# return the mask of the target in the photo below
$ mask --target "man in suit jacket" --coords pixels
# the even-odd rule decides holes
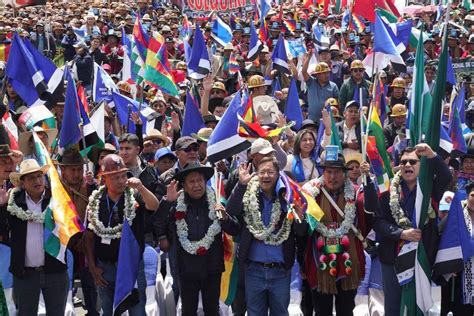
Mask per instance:
[[[66,265],[44,251],[44,232],[45,212],[51,197],[51,191],[45,187],[45,175],[49,166],[40,167],[37,161],[33,159],[26,159],[20,165],[20,171],[10,173],[10,180],[18,187],[11,191],[7,208],[11,247],[11,254],[10,271],[13,275],[13,289],[19,316],[24,315],[37,315],[40,290],[43,294],[47,315],[63,316],[65,311],[69,284]]]

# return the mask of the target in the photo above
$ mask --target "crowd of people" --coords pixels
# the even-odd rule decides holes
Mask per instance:
[[[47,252],[44,240],[52,191],[47,169],[56,168],[85,230],[70,238],[67,249],[73,254],[73,279],[80,281],[86,315],[114,315],[117,272],[123,229],[130,226],[142,254],[147,245],[158,250],[162,258],[168,258],[172,280],[174,303],[181,302],[181,315],[196,315],[200,301],[205,315],[219,315],[222,277],[229,252],[227,238],[233,239],[238,269],[231,309],[233,315],[289,315],[291,272],[296,264],[299,268],[302,315],[353,315],[356,295],[364,283],[370,283],[368,306],[370,315],[400,315],[403,298],[396,267],[402,243],[417,242],[434,245],[434,253],[427,251],[428,261],[433,265],[438,243],[449,217],[448,205],[455,194],[461,197],[467,232],[471,237],[474,209],[474,129],[474,73],[456,73],[456,83],[447,83],[442,102],[442,126],[451,136],[450,121],[460,118],[467,150],[463,152],[432,148],[424,141],[411,145],[406,121],[415,106],[414,65],[416,56],[423,55],[427,92],[434,98],[444,31],[446,32],[449,58],[474,63],[474,9],[472,3],[456,0],[436,6],[412,1],[398,12],[392,11],[399,23],[412,21],[410,43],[400,55],[404,64],[389,62],[381,69],[368,70],[368,59],[374,47],[374,24],[355,25],[346,22],[346,11],[328,2],[327,6],[296,2],[272,3],[265,14],[268,35],[255,60],[249,60],[251,31],[265,0],[220,17],[232,27],[232,41],[221,47],[212,38],[214,14],[187,16],[187,24],[202,30],[210,61],[210,72],[200,80],[189,76],[186,46],[193,43],[182,38],[184,4],[139,0],[115,2],[48,2],[43,6],[3,7],[0,22],[0,114],[4,117],[0,130],[0,244],[8,246],[11,259],[7,267],[0,267],[0,282],[6,289],[6,274],[12,274],[12,295],[5,300],[0,285],[0,315],[37,316],[41,292],[47,315],[64,316],[71,282],[67,264]],[[64,95],[47,107],[54,115],[54,125],[39,121],[29,129],[19,117],[30,108],[8,78],[5,68],[24,66],[8,64],[8,55],[15,33],[60,67],[70,67],[77,83],[84,87],[90,108],[94,108],[94,63],[101,67],[113,80],[119,94],[136,100],[153,111],[153,128],[144,128],[144,117],[131,110],[125,126],[112,102],[105,105],[103,144],[98,144],[87,154],[78,146],[59,150],[58,139],[61,129],[71,128],[63,123],[66,102]],[[151,37],[161,34],[178,96],[166,94],[159,86],[124,80],[127,51],[124,37],[131,39],[137,18]],[[208,159],[208,145],[235,97],[245,90],[254,115],[259,129],[276,132],[267,137],[248,136],[249,144],[241,153],[233,152],[216,162]],[[474,282],[471,258],[466,259],[463,268],[442,287],[441,315],[474,315]],[[375,176],[377,166],[367,158],[364,123],[377,105],[382,104],[383,142],[394,174],[388,190],[381,192]],[[430,213],[422,228],[412,224],[420,193],[419,178],[422,159],[433,170]],[[288,73],[275,66],[272,56],[280,35],[288,41],[301,39],[303,51],[288,57]],[[204,124],[189,135],[182,135],[187,107],[187,92],[194,95]],[[317,203],[322,213],[315,226],[301,200],[289,200],[290,180]],[[143,258],[137,276],[138,300],[128,308],[128,315],[145,315],[146,283]],[[292,83],[296,83],[301,121],[294,125],[288,118]],[[55,165],[44,164],[34,143],[37,135],[49,152]],[[313,30],[314,25],[330,42],[323,45]],[[414,42],[424,37],[420,52]],[[221,189],[211,184],[222,179]],[[375,84],[382,89],[375,95]],[[462,92],[459,112],[457,103]]]

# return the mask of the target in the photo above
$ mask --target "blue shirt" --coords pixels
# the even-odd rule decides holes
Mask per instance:
[[[329,81],[322,87],[317,80],[313,78],[311,78],[306,81],[307,85],[308,109],[308,118],[316,122],[319,122],[322,115],[322,110],[328,98],[334,98],[338,99],[339,95],[339,90],[337,86],[334,82]]]
[[[283,247],[282,244],[277,246],[264,244],[264,242],[256,239],[254,239],[251,244],[248,256],[249,260],[257,262],[266,263],[284,263]],[[268,226],[270,222],[273,203],[276,197],[268,198],[261,190],[259,194],[263,201],[263,207],[261,216],[264,226]],[[277,182],[275,191],[277,196],[280,189],[284,188],[283,183],[280,178]],[[281,207],[284,211],[286,208],[286,204],[282,204]],[[275,231],[279,230],[281,226],[277,226]]]

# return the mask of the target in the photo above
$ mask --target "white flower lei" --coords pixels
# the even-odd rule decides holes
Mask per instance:
[[[201,240],[191,241],[188,238],[188,226],[185,220],[186,216],[176,220],[177,234],[180,242],[184,250],[190,254],[199,255],[198,250],[203,248],[207,252],[213,243],[215,238],[221,231],[221,227],[214,207],[216,204],[216,200],[214,192],[210,188],[206,188],[206,196],[209,210],[208,217],[213,221],[205,235]],[[184,194],[182,191],[178,197],[177,201],[176,212],[180,212],[187,213],[187,207],[184,201]]]
[[[409,218],[405,214],[405,213],[401,207],[399,202],[400,198],[400,189],[401,173],[399,170],[394,176],[391,183],[389,204],[392,216],[398,226],[404,229],[412,228],[412,224]]]
[[[99,220],[99,210],[100,198],[105,191],[105,186],[101,186],[93,192],[89,198],[89,202],[86,210],[88,222],[88,228],[92,230],[95,234],[101,238],[108,239],[117,239],[121,238],[123,224],[120,223],[113,227],[105,227],[103,223]],[[124,220],[127,220],[131,226],[136,215],[136,202],[131,188],[127,187],[125,190],[124,213]]]
[[[271,212],[271,218],[268,226],[265,227],[261,218],[261,214],[259,204],[258,192],[257,191],[259,186],[258,179],[254,178],[249,183],[243,198],[244,210],[244,220],[251,234],[258,240],[262,241],[266,244],[271,245],[279,245],[288,239],[291,229],[292,220],[285,216],[281,228],[277,233],[273,233],[280,219],[282,211],[281,212],[281,207],[278,197],[273,204]]]
[[[23,221],[30,221],[38,223],[44,223],[45,219],[45,212],[38,213],[27,210],[26,211],[17,205],[14,200],[14,197],[17,192],[21,192],[19,188],[13,188],[10,194],[7,206],[7,211],[13,216],[14,216]]]
[[[340,238],[348,233],[353,223],[356,216],[356,211],[355,190],[353,185],[350,180],[346,177],[344,185],[344,197],[345,203],[344,214],[344,218],[340,225],[337,229],[329,228],[321,222],[316,226],[316,230],[323,236],[327,238]],[[306,189],[316,197],[320,194],[320,189],[324,184],[323,176],[307,183],[303,188]]]

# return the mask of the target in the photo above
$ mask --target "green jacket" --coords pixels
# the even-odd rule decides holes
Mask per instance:
[[[346,103],[349,101],[353,100],[354,96],[355,89],[357,86],[356,82],[354,81],[352,77],[350,77],[344,81],[340,89],[339,94],[339,99],[340,109],[343,113]],[[363,79],[362,83],[361,83],[365,91],[364,93],[363,91],[363,102],[364,104],[368,104],[368,99],[370,88],[371,82],[367,80]],[[356,101],[359,102],[359,100]]]

